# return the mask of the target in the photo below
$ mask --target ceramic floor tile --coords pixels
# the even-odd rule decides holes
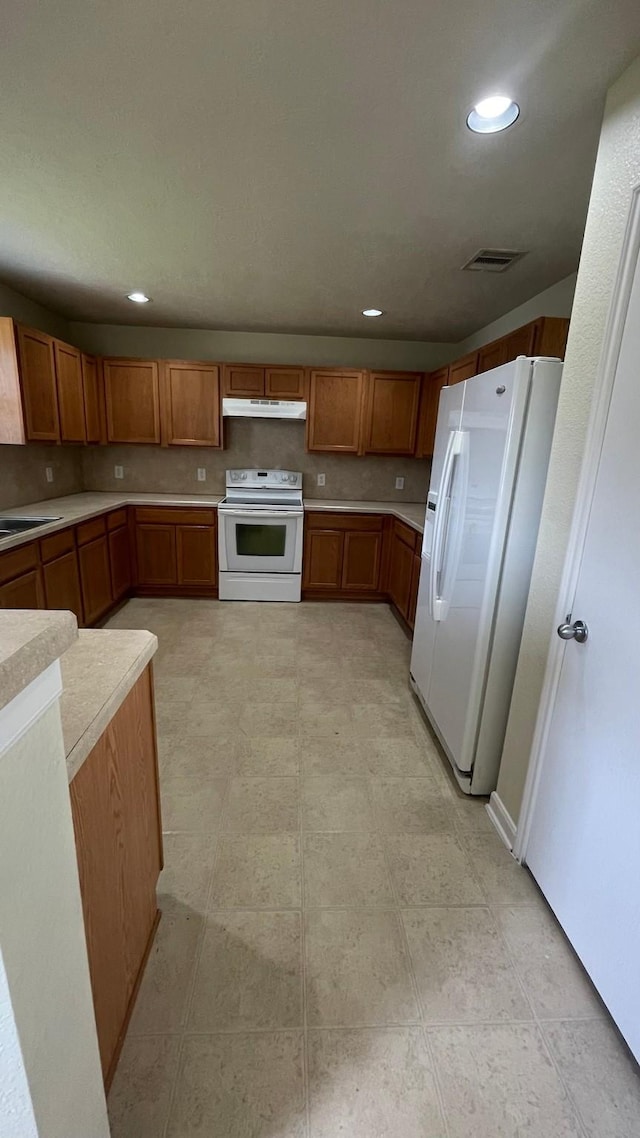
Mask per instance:
[[[353,1138],[443,1138],[444,1128],[431,1063],[421,1030],[417,1028],[381,1028],[377,1029],[309,1031],[309,1066],[310,1138],[334,1138],[343,1135]]]
[[[203,913],[205,909],[215,854],[216,840],[214,835],[197,833],[166,833],[163,840],[164,850],[164,868],[160,875],[157,888],[159,906],[165,912],[172,910]]]
[[[496,834],[467,833],[462,836],[462,840],[489,902],[497,904],[534,904],[540,901],[540,896],[529,872],[517,863]]]
[[[583,1138],[578,1119],[548,1054],[539,1030],[535,1025],[507,1024],[433,1029],[428,1033],[443,1098],[449,1138],[553,1138]]]
[[[450,907],[406,910],[402,914],[425,1023],[467,1023],[532,1019],[531,1010],[524,996],[506,946],[488,908]]]
[[[298,731],[298,710],[296,702],[255,703],[251,701],[245,708],[237,725],[243,734],[252,737],[265,737],[296,738]]]
[[[212,882],[209,904],[210,908],[295,908],[301,905],[301,876],[299,838],[292,834],[243,835],[225,836],[220,841]]]
[[[108,1108],[111,1138],[156,1138],[164,1132],[169,1110],[171,1093],[177,1069],[180,1036],[160,1036],[136,1037],[130,1036],[126,1039],[108,1097]]]
[[[389,737],[394,738],[413,737],[413,729],[408,710],[404,707],[372,702],[373,703],[354,703],[352,708],[353,724],[353,733],[358,737],[369,737],[374,738]]]
[[[202,737],[189,737],[181,733],[172,733],[164,740],[159,742],[159,765],[162,783],[167,779],[183,777],[202,780],[230,777],[237,772],[237,759],[238,745],[236,740]]]
[[[203,928],[203,918],[187,913],[165,913],[161,918],[146,966],[128,1030],[128,1036],[178,1032],[183,1025],[200,936]]]
[[[304,776],[320,776],[341,775],[365,777],[368,773],[362,744],[354,739],[342,737],[310,738],[303,733],[299,743],[301,767]]]
[[[609,1020],[544,1024],[544,1033],[582,1119],[588,1138],[636,1138],[640,1132],[640,1072]]]
[[[299,827],[299,786],[297,778],[235,778],[231,780],[223,825],[226,832],[251,833],[272,833],[297,831]]]
[[[207,920],[202,948],[197,967],[187,1030],[205,1032],[302,1027],[302,975],[300,914],[295,912],[227,912],[210,914]]]
[[[303,1068],[303,1038],[301,1032],[284,1031],[228,1035],[186,1036],[166,1138],[305,1138],[306,1127]]]
[[[303,837],[304,859],[305,902],[308,907],[343,907],[358,908],[375,907],[388,908],[393,905],[394,899],[381,842],[375,835],[364,833],[308,833]]]
[[[272,777],[290,776],[297,777],[300,772],[299,748],[297,739],[291,738],[259,738],[243,738],[238,745],[237,774],[241,776],[257,776]]]
[[[376,823],[369,799],[367,785],[364,779],[346,777],[342,775],[332,775],[321,777],[309,777],[304,780],[302,788],[302,829],[322,831],[372,831],[376,829]]]
[[[604,1009],[589,979],[552,914],[541,906],[531,907],[516,906],[512,907],[495,907],[494,913],[508,945],[517,970],[537,1016],[542,1019],[569,1019],[604,1015]]]
[[[312,910],[307,913],[305,938],[306,948],[307,1022],[312,1026],[347,1026],[409,1023],[417,1021],[418,1012],[411,980],[407,956],[396,913],[377,911]]]
[[[345,704],[334,704],[329,701],[317,700],[306,702],[302,705],[299,712],[299,720],[300,730],[303,735],[311,737],[319,737],[350,736],[352,732],[352,715],[351,708]]]
[[[371,780],[371,794],[376,816],[383,831],[392,834],[417,833],[431,833],[454,829],[453,815],[449,802],[443,795],[434,779],[426,778],[386,778]]]
[[[456,836],[448,833],[427,834],[386,835],[385,843],[389,855],[391,870],[401,904],[405,906],[444,905],[472,905],[485,903],[484,894],[474,876],[471,862]]]
[[[479,832],[494,835],[494,830],[486,808],[489,799],[462,795],[451,789],[450,793],[455,824],[459,832]]]
[[[365,739],[361,744],[364,760],[369,774],[374,777],[434,777],[433,757],[428,750],[419,746],[413,738],[406,736],[398,738]]]
[[[189,713],[180,724],[180,731],[187,737],[203,737],[208,739],[219,738],[233,738],[238,731],[242,716],[237,706],[231,703],[217,704],[213,703],[209,706],[200,706]]]
[[[213,833],[220,820],[227,784],[226,779],[205,780],[181,777],[164,779],[161,790],[163,831],[181,831]]]

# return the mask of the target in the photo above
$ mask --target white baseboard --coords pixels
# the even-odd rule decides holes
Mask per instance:
[[[490,797],[490,800],[486,807],[487,812],[492,823],[500,838],[510,851],[512,851],[516,835],[516,825],[510,815],[496,791],[493,791]]]

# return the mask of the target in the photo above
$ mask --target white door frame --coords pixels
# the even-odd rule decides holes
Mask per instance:
[[[566,557],[555,612],[554,625],[562,623],[571,607],[576,591],[598,472],[616,371],[632,287],[640,252],[640,184],[633,191],[621,254],[612,295],[594,389],[594,396]],[[543,686],[517,830],[512,853],[517,860],[525,863],[539,788],[546,758],[548,738],[557,699],[562,663],[567,644],[553,633],[551,638]]]

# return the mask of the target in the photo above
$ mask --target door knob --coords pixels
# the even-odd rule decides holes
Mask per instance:
[[[571,623],[571,614],[567,614],[566,621],[558,626],[557,631],[558,636],[564,640],[574,640],[579,643],[584,643],[588,637],[588,627],[583,621],[579,620]]]

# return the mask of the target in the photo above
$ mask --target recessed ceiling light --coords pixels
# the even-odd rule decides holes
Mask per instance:
[[[135,291],[127,295],[127,299],[131,301],[136,303],[143,304],[148,302],[152,299],[142,292],[138,291]]]
[[[369,308],[362,311],[362,315],[366,317],[373,318],[383,315],[383,311],[376,308]]]
[[[469,129],[477,133],[495,133],[505,130],[516,121],[520,113],[520,106],[508,96],[495,95],[484,99],[477,103],[466,119]]]

